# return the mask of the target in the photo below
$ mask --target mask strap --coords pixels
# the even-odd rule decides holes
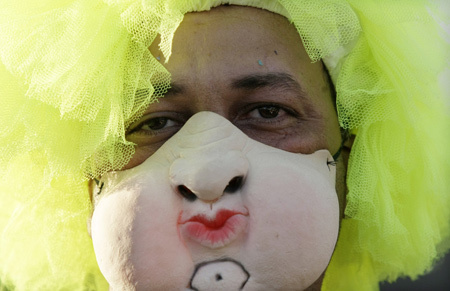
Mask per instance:
[[[337,152],[333,155],[332,156],[334,160],[334,161],[338,161],[337,160],[339,157],[344,146],[344,144],[345,140],[342,140],[341,144]]]
[[[102,182],[99,180],[95,178],[94,179],[94,180],[96,184],[99,189],[99,191],[97,192],[95,196],[101,195],[100,194],[103,188],[104,184],[104,182]]]

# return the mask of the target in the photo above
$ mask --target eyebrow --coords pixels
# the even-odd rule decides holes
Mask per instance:
[[[234,79],[231,84],[233,88],[240,89],[253,90],[262,88],[267,87],[272,88],[274,87],[282,89],[293,90],[299,92],[301,96],[305,96],[306,94],[299,83],[296,81],[292,75],[285,73],[267,73],[265,74],[254,74]]]
[[[176,83],[171,83],[169,87],[165,93],[164,95],[167,97],[167,96],[172,95],[176,95],[181,94],[185,92],[185,88],[183,86]]]
[[[275,88],[285,90],[289,90],[296,91],[300,97],[305,97],[306,93],[305,92],[299,83],[295,80],[293,76],[287,73],[275,72],[276,73],[253,74],[247,75],[233,79],[231,82],[231,88],[235,89],[254,90],[264,88]],[[165,97],[183,94],[186,90],[184,86],[175,82],[172,82],[167,90],[164,95]]]

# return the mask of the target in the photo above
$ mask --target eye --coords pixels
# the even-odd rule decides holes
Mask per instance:
[[[171,129],[176,130],[185,122],[176,117],[160,116],[153,117],[153,114],[148,114],[150,115],[145,116],[130,126],[127,133],[127,136],[152,135],[157,135],[163,132],[170,131]]]
[[[164,129],[165,127],[169,127],[175,125],[174,121],[166,117],[156,117],[158,118],[153,118],[146,121],[140,124],[140,129],[143,130],[152,131]]]
[[[275,106],[271,105],[266,105],[268,106],[262,106],[257,108],[250,112],[250,116],[254,118],[263,117],[261,118],[269,119],[277,118],[280,112],[280,107]]]
[[[284,106],[278,104],[266,103],[256,104],[249,106],[245,109],[246,113],[240,116],[247,118],[256,122],[268,122],[272,123],[275,122],[279,122],[285,119],[289,116],[293,116],[297,114],[291,109]]]
[[[184,125],[186,118],[175,112],[153,112],[145,115],[139,120],[130,125],[127,131],[126,136],[127,140],[136,144],[138,148],[145,146],[153,146],[158,147],[172,136],[177,133],[180,128]]]
[[[237,119],[234,120],[234,124],[246,134],[259,141],[264,142],[273,136],[277,136],[276,140],[279,134],[284,134],[288,131],[300,126],[303,117],[294,109],[290,106],[282,104],[268,102],[266,103],[257,103],[249,104],[243,107]]]

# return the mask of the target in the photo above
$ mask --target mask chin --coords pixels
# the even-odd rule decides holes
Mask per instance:
[[[251,139],[223,117],[211,112],[201,112],[190,118],[183,128],[142,164],[129,170],[107,173],[102,179],[103,187],[92,220],[92,234],[94,246],[101,270],[109,282],[130,283],[143,288],[182,288],[189,286],[197,290],[224,289],[239,281],[245,290],[268,289],[304,289],[311,285],[325,270],[332,255],[337,238],[339,223],[339,207],[335,186],[336,169],[331,155],[326,149],[307,155],[292,153],[268,146]],[[175,281],[167,274],[174,274],[175,269],[178,277]],[[130,274],[124,276],[124,269]]]

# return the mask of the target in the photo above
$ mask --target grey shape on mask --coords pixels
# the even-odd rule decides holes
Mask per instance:
[[[232,259],[225,258],[211,261],[203,262],[197,265],[190,282],[190,288],[197,291],[214,290],[242,290],[250,276],[241,263]]]

